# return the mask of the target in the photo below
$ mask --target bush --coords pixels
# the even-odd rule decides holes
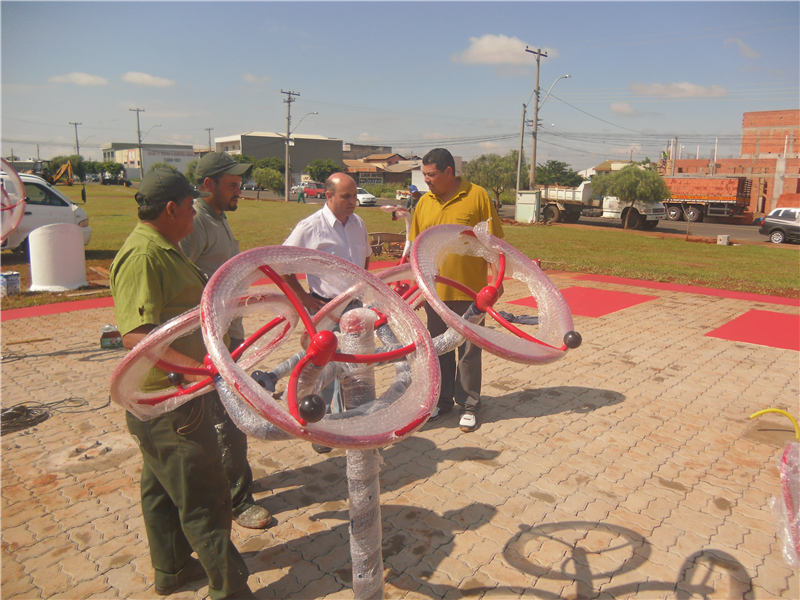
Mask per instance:
[[[401,189],[407,189],[407,186],[401,184],[393,183],[391,184],[367,184],[359,186],[367,190],[370,193],[378,198],[394,199],[396,196],[396,192]]]

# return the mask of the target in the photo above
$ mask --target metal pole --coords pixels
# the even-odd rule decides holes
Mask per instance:
[[[301,94],[295,92],[289,91],[288,92],[281,90],[281,94],[287,94],[287,98],[283,101],[287,104],[287,131],[285,143],[286,144],[285,155],[285,201],[289,202],[291,173],[290,166],[290,150],[291,116],[291,103],[295,101],[293,96],[298,96]]]
[[[522,105],[522,118],[519,149],[517,170],[516,185],[516,192],[520,191],[521,166],[524,143],[524,131],[526,112],[526,105],[524,102]]]
[[[144,109],[135,108],[133,109],[129,109],[129,111],[136,112],[137,117],[137,132],[138,146],[139,160],[140,180],[144,175],[144,164],[142,148],[141,142],[142,140],[141,135],[139,115],[140,112],[145,112]]]
[[[74,125],[75,129],[76,152],[76,155],[80,156],[79,145],[77,126],[82,125],[82,123],[76,123],[70,122],[71,125]]]
[[[205,129],[208,133],[208,142],[209,152],[213,151],[212,150],[211,143],[211,131],[215,128],[205,128]]]
[[[535,98],[533,120],[533,136],[532,157],[529,187],[530,190],[535,190],[536,155],[537,151],[537,138],[539,99],[540,59],[542,56],[547,57],[547,53],[542,53],[540,48],[534,52],[526,48],[526,52],[532,53],[536,55],[537,68],[536,73]]]
[[[714,158],[714,162],[712,166],[712,175],[715,174],[716,166],[717,155],[718,143],[718,138],[715,138]]]

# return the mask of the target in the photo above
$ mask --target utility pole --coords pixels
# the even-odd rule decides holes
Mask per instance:
[[[76,152],[76,155],[80,155],[79,146],[78,134],[78,130],[77,129],[78,125],[82,125],[82,123],[76,123],[70,122],[71,125],[74,125],[75,129]]]
[[[144,109],[137,108],[133,108],[128,111],[136,112],[137,116],[137,133],[138,145],[139,159],[140,175],[140,179],[143,178],[144,174],[143,156],[141,142],[142,141],[141,134],[139,116],[139,112],[145,112]]]
[[[516,192],[518,193],[520,189],[521,167],[522,156],[524,145],[524,131],[526,114],[526,110],[527,106],[524,102],[522,105],[522,119],[521,128],[519,149],[517,170],[516,187]]]
[[[289,202],[291,172],[290,167],[290,151],[289,147],[290,143],[291,119],[291,105],[295,100],[292,96],[300,96],[300,94],[295,92],[281,90],[281,94],[287,94],[287,98],[283,101],[287,104],[287,131],[286,138],[285,161],[285,201]]]
[[[535,51],[531,50],[526,47],[525,51],[535,55],[537,64],[535,91],[535,100],[533,118],[533,139],[532,158],[530,174],[529,190],[535,190],[536,153],[537,149],[538,110],[539,108],[539,91],[540,61],[541,57],[548,58],[547,54],[538,49]]]
[[[208,142],[209,152],[213,151],[212,150],[211,143],[211,131],[215,128],[205,128],[205,129],[208,133]]]

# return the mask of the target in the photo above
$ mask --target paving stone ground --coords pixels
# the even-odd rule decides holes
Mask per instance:
[[[789,421],[773,415],[750,421],[751,412],[774,406],[797,414],[800,380],[798,352],[717,339],[703,335],[754,307],[796,315],[799,308],[651,289],[657,299],[599,318],[574,318],[585,343],[555,365],[526,367],[484,354],[483,407],[477,432],[461,433],[456,412],[427,425],[407,440],[382,450],[381,492],[384,569],[387,598],[770,598],[798,598],[798,576],[783,561],[769,500],[779,493],[777,460],[793,434]],[[80,398],[89,404],[75,412],[57,412],[35,427],[2,436],[1,598],[156,598],[139,501],[140,454],[125,428],[122,408],[108,402],[108,378],[125,351],[99,349],[99,327],[115,318],[110,308],[7,321],[2,324],[2,406]],[[232,536],[251,570],[249,583],[258,598],[352,598],[344,450],[318,456],[305,441],[250,441],[249,458],[255,474],[256,498],[276,516],[279,524],[263,532],[234,527]],[[207,584],[201,580],[172,597],[206,598]],[[639,287],[581,281],[580,286],[640,293]],[[528,295],[520,283],[507,281],[505,301]],[[549,273],[559,288],[574,285],[568,273]]]

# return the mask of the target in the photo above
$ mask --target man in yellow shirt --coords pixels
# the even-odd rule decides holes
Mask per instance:
[[[455,175],[455,162],[449,150],[438,148],[427,153],[422,159],[422,171],[429,190],[418,202],[408,237],[412,242],[424,229],[441,224],[458,224],[472,227],[480,222],[488,221],[490,234],[500,238],[504,235],[498,214],[487,192],[482,188]],[[477,427],[477,415],[480,404],[481,373],[481,349],[466,340],[458,349],[458,364],[454,351],[439,357],[442,379],[442,385],[438,402],[430,421],[453,410],[454,402],[461,407],[462,412],[459,424],[462,431],[474,431]],[[489,267],[495,273],[494,265],[489,265],[481,258],[452,254],[446,258],[440,268],[439,275],[458,281],[478,293],[487,284]],[[466,294],[444,284],[437,284],[437,293],[447,306],[457,314],[463,314],[473,301]],[[448,325],[426,304],[427,326],[432,338],[446,331]]]

